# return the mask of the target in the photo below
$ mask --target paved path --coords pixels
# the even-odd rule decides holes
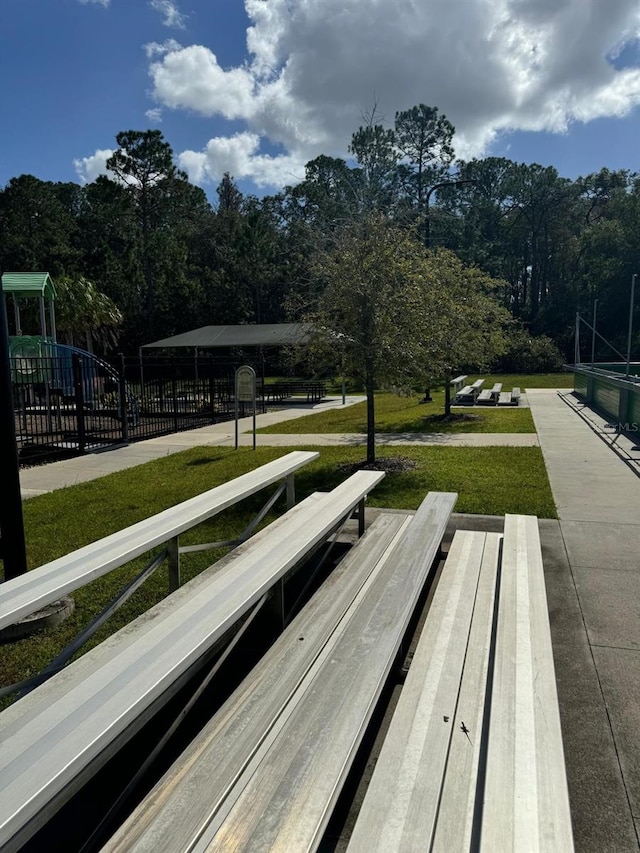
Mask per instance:
[[[590,853],[639,851],[640,827],[640,464],[636,474],[554,390],[529,390],[528,396],[559,517],[558,533],[541,531],[546,539],[545,567],[572,806],[576,825],[576,849]],[[590,413],[590,419],[604,429],[605,421]],[[640,461],[640,453],[628,442],[629,451]]]

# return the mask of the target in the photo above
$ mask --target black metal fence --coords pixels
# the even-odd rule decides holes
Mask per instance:
[[[17,443],[21,464],[79,455],[121,443],[145,439],[195,428],[234,417],[233,387],[234,365],[207,358],[189,359],[165,358],[118,358],[115,364],[69,349],[66,353],[49,356],[10,358]]]
[[[234,414],[233,384],[234,380],[234,365],[209,358],[168,358],[148,357],[130,358],[120,357],[119,372],[123,380],[126,394],[127,426],[127,440],[138,440],[190,429],[232,418]]]

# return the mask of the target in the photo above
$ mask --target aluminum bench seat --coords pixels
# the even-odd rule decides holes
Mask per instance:
[[[432,492],[388,548],[376,556],[362,539],[349,554],[342,575],[318,592],[314,610],[301,618],[312,626],[328,602],[339,597],[345,614],[307,657],[307,636],[300,628],[301,622],[293,622],[264,661],[213,720],[105,847],[105,853],[140,851],[269,850],[293,851],[316,849],[384,685],[425,582],[438,551],[457,495]],[[269,684],[278,682],[278,662],[286,655],[302,655],[299,665],[285,674],[284,701],[265,716],[260,697],[270,697]],[[358,590],[352,588],[345,600],[335,589],[357,575]],[[228,774],[228,756],[233,755],[233,774]]]
[[[484,379],[478,379],[473,383],[462,388],[456,395],[454,399],[454,403],[461,404],[475,404],[476,400],[481,392],[484,383]]]
[[[494,673],[487,749],[485,786],[480,849],[486,853],[500,849],[569,852],[574,849],[562,735],[542,557],[537,519],[532,516],[506,515],[505,522],[501,578],[498,607]]]
[[[438,853],[520,851],[570,853],[573,843],[537,518],[506,515],[502,550],[499,535],[462,531],[456,533],[407,677],[348,846],[349,853],[411,853],[428,849]]]
[[[494,601],[501,535],[458,530],[455,535],[426,619],[404,686],[349,844],[349,851],[395,851],[436,850],[461,853],[469,848],[485,694]],[[439,815],[441,793],[448,785],[458,789],[448,791],[450,800],[442,794],[442,809],[446,814]],[[462,721],[469,737],[460,729]]]
[[[243,614],[270,588],[328,537],[344,517],[348,517],[383,477],[383,472],[359,471],[329,493],[310,497],[224,557],[221,561],[184,586],[0,714],[0,737],[4,745],[0,755],[0,845],[5,853],[19,848],[80,786],[83,782],[135,733],[149,714],[172,696],[193,667]]]
[[[171,853],[186,849],[219,811],[228,793],[241,777],[249,760],[255,756],[266,736],[280,724],[301,683],[352,606],[371,574],[388,555],[391,548],[409,522],[410,517],[397,514],[383,514],[378,517],[241,684],[104,848],[109,853]]]
[[[454,388],[454,393],[456,393],[462,389],[467,378],[467,375],[459,375],[450,381],[450,385]]]
[[[470,385],[466,385],[457,392],[454,398],[454,403],[467,402],[475,402],[475,394],[473,389]]]
[[[0,629],[11,624],[161,544],[176,538],[180,534],[261,490],[282,480],[288,480],[290,504],[292,504],[293,475],[301,467],[319,456],[318,452],[294,451],[247,473],[101,539],[2,584],[0,607]]]

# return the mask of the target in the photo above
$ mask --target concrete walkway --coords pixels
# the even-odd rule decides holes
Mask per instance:
[[[540,522],[553,641],[575,836],[576,850],[592,853],[638,851],[640,844],[640,476],[632,470],[554,390],[527,391],[560,522]],[[596,424],[599,418],[591,412],[590,417]]]

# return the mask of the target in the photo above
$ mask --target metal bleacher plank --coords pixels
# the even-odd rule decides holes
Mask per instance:
[[[432,848],[433,853],[446,853],[476,849],[474,831],[482,803],[477,800],[477,778],[482,771],[483,729],[493,627],[496,586],[500,557],[502,534],[487,532],[464,668],[452,730],[452,737]]]
[[[452,740],[464,734],[455,730],[459,688],[465,663],[487,533],[458,530],[455,535],[428,613],[412,662],[352,835],[348,849],[352,853],[375,851],[396,852],[430,850],[435,830],[444,775]],[[483,583],[481,596],[486,607],[487,591]],[[478,630],[483,640],[487,633],[485,625]],[[458,796],[466,797],[462,786]]]
[[[67,555],[2,584],[0,607],[0,629],[10,624],[101,576],[174,537],[262,489],[292,474],[301,467],[319,456],[319,452],[295,451],[288,454],[157,514],[81,548]]]
[[[322,586],[230,698],[104,848],[104,853],[169,853],[188,849],[219,808],[224,798],[288,705],[302,681],[355,599],[363,585],[408,524],[410,517],[387,513],[377,517],[364,535],[339,564]]]
[[[492,695],[480,850],[489,853],[499,850],[524,850],[565,853],[573,850],[572,829],[542,559],[537,519],[532,516],[506,515],[505,522]]]
[[[359,471],[326,495],[302,502],[224,558],[212,573],[192,587],[187,584],[109,639],[108,656],[98,647],[79,660],[0,714],[0,732],[4,745],[0,757],[0,845],[7,843],[7,850],[17,849],[22,835],[30,836],[37,827],[37,815],[53,811],[52,801],[62,804],[78,786],[85,773],[93,771],[112,754],[114,744],[134,733],[143,713],[157,701],[169,699],[178,681],[268,589],[319,544],[385,475],[379,471]]]
[[[228,814],[220,813],[193,848],[193,853],[216,850],[295,851],[316,849],[381,692],[436,554],[456,498],[454,494],[432,493],[423,502],[402,537],[379,570],[364,587],[343,630],[334,634],[306,683],[298,693],[299,701],[274,737],[228,799]]]
[[[480,392],[477,398],[476,402],[479,404],[494,404],[494,397],[493,392],[487,389]]]

